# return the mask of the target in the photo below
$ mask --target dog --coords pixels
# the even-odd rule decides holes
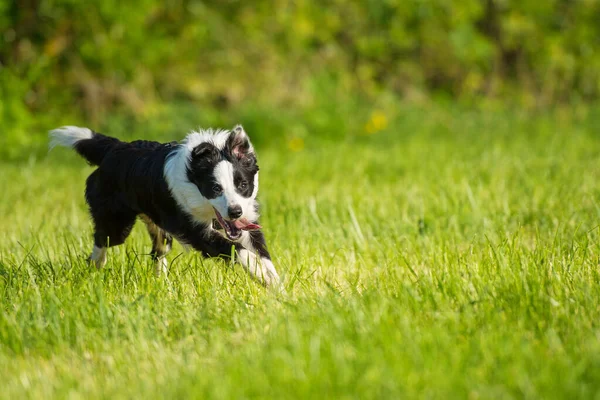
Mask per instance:
[[[185,246],[190,246],[206,257],[236,258],[250,275],[265,286],[279,285],[280,278],[273,264],[259,222],[257,195],[259,183],[259,169],[255,152],[247,134],[240,124],[229,130],[202,130],[188,134],[182,142],[162,143],[142,140],[126,142],[81,127],[67,126],[50,131],[50,150],[57,146],[70,147],[96,168],[87,179],[85,196],[94,225],[94,245],[89,260],[99,269],[106,263],[107,248],[123,244],[130,233],[138,217],[145,223],[152,242],[151,254],[157,275],[167,272],[166,256],[172,247],[173,237]]]

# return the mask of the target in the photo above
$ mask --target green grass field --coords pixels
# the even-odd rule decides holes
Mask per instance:
[[[92,246],[91,227],[83,197],[84,180],[93,169],[66,149],[58,149],[45,158],[0,166],[0,396],[6,398],[325,398],[598,398],[600,394],[600,202],[600,144],[594,134],[597,125],[564,113],[535,117],[442,111],[391,121],[387,129],[337,142],[306,142],[303,146],[267,146],[259,149],[264,231],[288,293],[278,296],[253,283],[240,268],[218,260],[205,260],[177,245],[170,255],[169,278],[155,279],[149,255],[150,243],[140,222],[125,245],[111,250],[105,270],[93,271],[84,261]]]

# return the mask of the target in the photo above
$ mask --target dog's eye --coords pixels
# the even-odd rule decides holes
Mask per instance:
[[[215,184],[212,188],[214,194],[218,195],[222,193],[223,189],[221,185]]]
[[[245,190],[248,186],[248,182],[244,180],[242,181],[241,181],[239,185],[240,189]]]

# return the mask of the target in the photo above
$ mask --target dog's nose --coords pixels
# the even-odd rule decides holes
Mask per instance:
[[[228,207],[228,215],[230,219],[236,219],[242,216],[242,209],[240,205],[236,205]]]

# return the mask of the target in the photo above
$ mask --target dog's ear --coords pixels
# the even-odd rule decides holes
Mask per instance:
[[[210,143],[201,143],[201,144],[193,148],[192,152],[191,153],[193,159],[195,160],[204,159],[208,159],[215,155],[216,151],[215,146]]]
[[[227,144],[229,149],[232,155],[238,159],[244,158],[249,154],[254,152],[253,147],[251,143],[247,134],[244,129],[241,125],[236,125],[231,132]]]

